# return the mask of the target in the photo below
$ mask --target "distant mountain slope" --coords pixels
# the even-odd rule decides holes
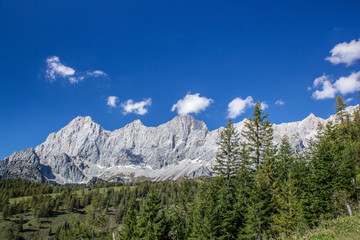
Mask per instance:
[[[95,177],[107,180],[123,178],[146,178],[155,180],[176,179],[185,175],[192,177],[204,175],[209,175],[218,149],[217,144],[222,127],[213,131],[209,131],[205,123],[196,119],[189,115],[181,115],[157,127],[145,127],[140,120],[136,120],[122,128],[112,131],[108,131],[104,129],[89,117],[78,117],[74,119],[66,126],[57,132],[49,135],[45,142],[36,147],[14,153],[0,162],[0,176],[4,178],[13,177],[19,177],[39,181],[50,179],[62,184],[67,183],[85,183]],[[283,135],[288,135],[293,148],[303,149],[309,140],[316,135],[317,125],[330,120],[334,121],[335,117],[331,116],[327,121],[311,114],[302,121],[274,125],[274,143],[279,144]],[[247,119],[235,124],[237,129],[241,132]],[[355,106],[346,108],[348,112],[354,111]]]

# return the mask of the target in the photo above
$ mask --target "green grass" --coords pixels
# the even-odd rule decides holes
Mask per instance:
[[[299,239],[322,240],[334,240],[332,239],[351,240],[360,239],[360,213],[352,217],[339,217],[333,220],[323,221],[321,225],[317,228],[307,232],[302,236],[296,236],[292,239]]]
[[[23,197],[10,198],[9,201],[10,204],[14,204],[15,202],[19,203],[18,202],[25,200],[23,201],[28,200],[32,198],[32,196],[25,196]]]
[[[78,222],[76,221],[82,222],[86,221],[86,207],[78,212],[68,212],[63,210],[59,210],[56,214],[47,218],[42,218],[38,219],[34,217],[32,212],[30,211],[26,213],[13,215],[10,219],[6,220],[2,219],[0,214],[0,239],[11,239],[9,233],[10,228],[18,230],[18,224],[16,224],[20,222],[20,217],[22,216],[24,221],[23,230],[20,234],[22,236],[26,239],[49,239],[49,232],[52,236],[57,229],[67,221],[69,223]],[[12,204],[25,200],[31,200],[32,196],[25,196],[23,197],[12,198],[8,200]],[[120,187],[99,188],[99,192],[103,194],[106,193],[107,190],[112,189],[115,191],[119,191],[125,186],[118,186]],[[71,193],[80,196],[83,194],[87,194],[92,193],[89,191],[78,190]],[[53,193],[51,194],[43,194],[45,195],[54,197],[62,193]],[[137,187],[132,185],[129,189],[133,190]]]
[[[9,201],[10,204],[14,204],[15,202],[19,202],[23,200],[29,200],[33,197],[31,196],[26,196],[22,197],[10,198]],[[121,191],[119,190],[125,186],[120,186],[118,187],[100,188],[99,187],[99,192],[103,194],[108,190],[110,189],[114,189],[114,191]],[[76,190],[78,191],[73,191],[74,194],[79,196],[82,195],[82,191],[84,190]],[[45,194],[43,195],[50,196],[56,196],[62,194],[60,193],[52,193],[50,194]],[[89,191],[84,191],[84,194],[88,194],[91,192]],[[131,186],[130,189],[133,189],[137,186]]]
[[[80,211],[75,213],[71,212],[61,211],[47,218],[41,218],[39,219],[35,218],[31,212],[29,212],[22,214],[18,214],[13,216],[8,220],[0,219],[0,239],[9,239],[9,230],[12,226],[16,229],[16,223],[18,223],[22,215],[24,222],[23,227],[23,231],[19,234],[26,239],[49,239],[49,231],[52,235],[56,230],[56,229],[65,223],[66,220],[69,224],[70,223],[78,221],[82,222],[86,220],[85,209],[83,209]]]

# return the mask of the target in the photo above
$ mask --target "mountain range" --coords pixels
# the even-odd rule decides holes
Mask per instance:
[[[37,181],[54,181],[60,184],[75,183],[86,183],[94,179],[101,179],[107,181],[127,181],[151,179],[156,181],[168,179],[177,179],[184,176],[193,177],[210,175],[218,149],[217,143],[223,127],[210,132],[205,123],[189,115],[179,115],[170,121],[156,127],[145,127],[140,120],[136,120],[122,128],[112,131],[105,130],[90,117],[77,117],[56,133],[51,133],[44,142],[36,147],[16,152],[0,161],[0,178],[7,178],[17,177]],[[302,121],[278,124],[273,124],[274,132],[274,144],[280,144],[282,136],[287,135],[293,148],[300,151],[306,147],[310,139],[316,135],[318,123],[325,124],[329,121],[336,121],[334,114],[326,120],[311,114]],[[236,129],[241,133],[244,128],[247,118],[235,124]],[[345,110],[350,113],[354,111],[357,106],[350,106]]]

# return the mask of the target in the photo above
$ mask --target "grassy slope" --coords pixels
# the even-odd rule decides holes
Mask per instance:
[[[86,220],[86,208],[81,210],[77,213],[72,213],[64,211],[59,211],[59,213],[55,215],[48,218],[42,218],[38,220],[33,215],[31,211],[26,213],[14,215],[8,220],[3,220],[0,215],[0,239],[9,239],[8,235],[8,229],[11,228],[11,225],[15,226],[14,222],[15,223],[20,221],[20,216],[23,216],[24,222],[22,235],[27,239],[45,239],[49,238],[49,230],[52,234],[56,229],[67,221],[69,223],[78,221],[82,222]],[[24,197],[12,198],[8,201],[13,204],[22,200],[26,200],[31,199],[31,196]],[[121,187],[100,188],[99,191],[100,193],[104,193],[111,188],[115,191],[119,191],[119,190],[124,187],[120,186]],[[73,193],[77,195],[82,195],[82,190],[78,190]],[[60,193],[55,193],[53,194],[47,194],[54,197]],[[84,195],[90,193],[89,191],[84,191]],[[136,187],[131,187],[132,190]]]
[[[32,196],[25,196],[23,197],[18,197],[9,199],[9,203],[14,204],[16,202],[20,202],[22,200],[27,200],[32,198]],[[124,186],[120,186],[118,187],[100,188],[99,187],[99,191],[100,193],[104,193],[109,189],[114,189],[114,191],[119,191]],[[78,190],[73,192],[75,193],[73,194],[80,195],[82,194],[82,190]],[[61,194],[59,193],[54,193],[50,194],[44,194],[46,195],[55,196]],[[88,191],[84,191],[84,195],[85,194],[91,193]],[[130,188],[134,188],[133,186]]]
[[[58,227],[62,225],[66,221],[68,222],[85,221],[86,216],[84,211],[77,213],[70,213],[63,211],[58,214],[47,218],[35,219],[32,214],[33,213],[29,212],[24,214],[20,214],[14,215],[9,219],[12,221],[0,219],[0,239],[8,239],[8,230],[12,223],[13,222],[18,222],[22,215],[24,219],[23,231],[21,234],[27,239],[47,239],[49,236],[49,232],[54,233]]]
[[[294,236],[293,239],[301,239],[324,240],[329,240],[336,239],[347,240],[351,240],[360,239],[360,213],[352,217],[339,217],[336,219],[325,221],[322,222],[321,226],[308,232],[302,236]]]

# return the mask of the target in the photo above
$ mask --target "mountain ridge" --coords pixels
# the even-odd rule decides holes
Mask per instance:
[[[108,181],[114,178],[128,179],[133,178],[145,178],[155,180],[176,179],[185,175],[192,177],[210,174],[216,155],[220,132],[224,127],[210,131],[204,122],[196,119],[190,115],[178,115],[171,120],[156,127],[147,127],[139,120],[135,120],[121,128],[112,131],[106,130],[98,124],[89,116],[79,116],[75,118],[57,132],[50,133],[44,142],[35,147],[14,153],[0,162],[0,177],[21,177],[39,181],[48,179],[62,184],[69,183],[86,183],[94,177],[98,177]],[[334,114],[327,120],[317,117],[312,113],[302,121],[278,124],[273,124],[274,130],[274,140],[276,144],[280,143],[282,136],[287,135],[294,149],[302,150],[306,146],[308,141],[316,135],[317,125],[335,119]],[[234,124],[240,133],[244,129],[246,119]],[[355,105],[345,109],[349,112],[354,111]]]

